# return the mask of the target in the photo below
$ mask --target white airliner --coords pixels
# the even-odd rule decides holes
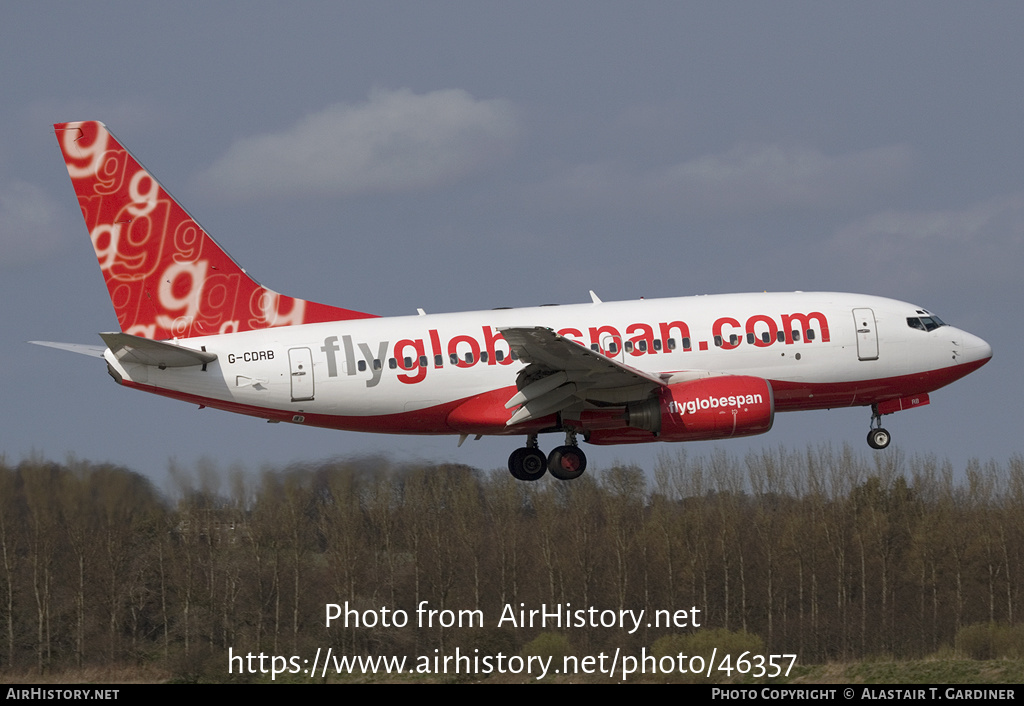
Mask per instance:
[[[106,346],[43,343],[104,358],[110,375],[121,385],[197,404],[281,422],[367,432],[460,435],[460,440],[485,435],[522,436],[527,442],[509,456],[509,471],[520,480],[536,480],[549,470],[557,479],[576,479],[586,468],[586,457],[576,443],[607,444],[718,439],[768,432],[776,412],[864,405],[872,410],[868,443],[878,450],[890,444],[880,416],[929,403],[928,394],[976,370],[991,358],[991,346],[976,336],[946,324],[924,308],[898,301],[859,294],[808,292],[735,294],[603,303],[593,292],[587,304],[384,318],[285,296],[264,288],[247,275],[98,121],[55,124],[56,133],[120,326],[120,332],[99,334]],[[563,433],[565,442],[546,455],[538,447],[539,433]]]

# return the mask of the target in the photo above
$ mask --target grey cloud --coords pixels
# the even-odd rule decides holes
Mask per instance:
[[[406,90],[375,90],[366,102],[354,105],[339,103],[307,116],[285,132],[238,139],[228,152],[199,176],[202,186],[233,197],[260,197],[270,195],[340,195],[425,189],[458,179],[508,150],[517,132],[517,121],[510,103],[501,99],[479,100],[459,88],[419,94]]]
[[[59,206],[39,187],[23,181],[12,181],[0,185],[0,267],[19,265],[42,258],[58,248],[66,238],[61,234]]]
[[[930,280],[961,284],[1016,285],[1020,278],[1019,266],[1024,254],[1024,192],[986,200],[957,209],[885,211],[865,217],[838,230],[832,238],[831,249],[882,281],[900,280],[911,284]]]
[[[830,209],[857,205],[874,196],[887,192],[905,179],[912,164],[911,150],[902,144],[831,156],[806,146],[771,144],[741,144],[722,154],[708,155],[665,167],[638,172],[607,164],[579,166],[552,180],[547,187],[558,199],[587,204],[608,203],[618,205],[637,204],[670,212],[706,215],[734,214],[783,209]]]
[[[883,241],[891,247],[925,247],[998,241],[1008,244],[1012,241],[1020,242],[1024,234],[1024,193],[989,200],[958,210],[908,211],[887,211],[870,216],[843,228],[835,236],[840,243],[850,242]]]

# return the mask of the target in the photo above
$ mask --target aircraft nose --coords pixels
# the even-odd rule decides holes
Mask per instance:
[[[964,341],[963,344],[964,357],[968,363],[979,362],[983,364],[989,360],[993,355],[991,346],[981,338],[965,332],[963,336]]]

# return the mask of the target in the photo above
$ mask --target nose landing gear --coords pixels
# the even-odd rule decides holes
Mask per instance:
[[[881,427],[881,416],[878,412],[877,405],[872,405],[871,428],[867,437],[867,442],[870,447],[877,450],[885,449],[891,443],[891,436],[889,432]]]

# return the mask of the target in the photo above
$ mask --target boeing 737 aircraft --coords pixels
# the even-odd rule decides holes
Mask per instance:
[[[55,124],[56,133],[121,329],[99,334],[106,346],[43,343],[104,358],[110,375],[123,386],[210,407],[280,422],[366,432],[460,435],[460,444],[471,435],[521,436],[527,441],[508,458],[509,471],[519,480],[538,480],[548,471],[563,481],[576,478],[586,470],[586,456],[577,443],[607,444],[718,439],[767,433],[777,412],[859,406],[871,408],[868,442],[876,450],[887,447],[891,435],[881,427],[881,416],[929,403],[929,393],[974,371],[991,359],[991,347],[978,337],[948,325],[926,309],[895,300],[856,294],[817,292],[732,294],[603,303],[593,292],[587,304],[384,318],[278,294],[252,280],[98,121]],[[564,443],[545,455],[538,446],[539,434],[564,434]]]

